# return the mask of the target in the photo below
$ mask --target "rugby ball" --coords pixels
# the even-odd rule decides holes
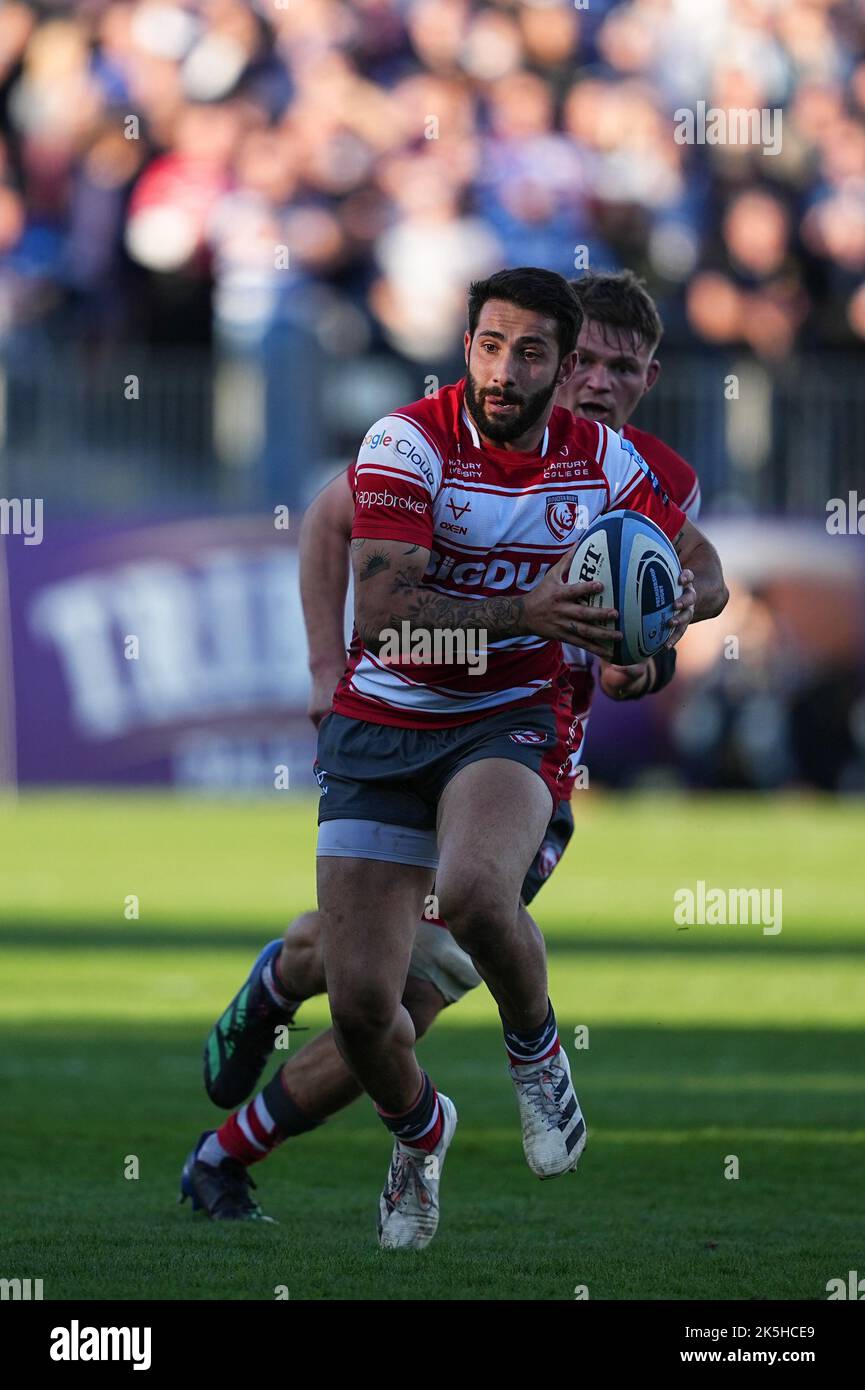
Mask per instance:
[[[674,613],[674,602],[683,592],[679,580],[681,565],[673,546],[660,528],[646,516],[631,510],[619,510],[604,514],[586,531],[578,546],[567,576],[567,584],[595,581],[604,583],[604,590],[586,600],[591,606],[615,608],[620,614],[616,625],[624,638],[615,644],[612,660],[616,665],[629,665],[645,661],[663,647],[668,637],[668,624]]]

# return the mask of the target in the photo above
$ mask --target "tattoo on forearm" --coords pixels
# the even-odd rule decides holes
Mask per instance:
[[[364,582],[391,568],[390,559],[385,551],[377,551],[366,558],[361,568],[359,576],[360,582]]]
[[[365,645],[376,651],[382,643],[381,631],[388,627],[398,630],[405,620],[418,630],[484,630],[491,640],[520,634],[523,630],[525,603],[523,597],[501,596],[475,602],[439,594],[423,586],[424,567],[417,564],[401,567],[390,579],[390,594],[399,601],[400,612],[390,611],[389,617],[384,617],[385,608],[369,616],[358,614],[359,633]],[[364,559],[359,575],[361,583],[391,568],[388,555],[377,552]]]
[[[522,598],[500,597],[469,603],[438,594],[419,592],[408,604],[406,616],[418,628],[459,630],[464,629],[485,630],[492,638],[516,635],[519,631],[525,603]]]
[[[395,594],[418,589],[421,585],[423,573],[419,566],[402,568],[396,573],[391,586],[391,593]]]
[[[485,630],[493,637],[514,635],[519,632],[524,610],[524,599],[517,597],[497,597],[478,602],[462,601],[424,589],[421,584],[422,574],[421,569],[408,567],[397,572],[391,586],[392,595],[406,595],[408,601],[404,612],[400,615],[391,614],[390,623],[394,626],[407,619],[419,628],[456,630],[471,629]]]
[[[383,639],[378,625],[371,624],[361,625],[360,621],[356,619],[356,625],[358,633],[365,647],[374,652],[378,652],[382,645]]]

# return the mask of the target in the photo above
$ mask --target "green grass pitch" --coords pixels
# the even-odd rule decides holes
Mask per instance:
[[[368,1102],[360,1102],[312,1134],[289,1142],[255,1171],[263,1206],[280,1225],[224,1227],[175,1204],[181,1162],[198,1133],[219,1120],[201,1088],[200,1051],[207,1029],[240,983],[260,945],[314,900],[314,805],[294,802],[215,802],[162,795],[31,794],[0,808],[3,1134],[5,1210],[1,1276],[43,1278],[45,1299],[268,1299],[283,1285],[292,1299],[573,1299],[579,1285],[594,1299],[826,1299],[826,1281],[863,1266],[862,1212],[865,1208],[862,881],[865,805],[824,799],[613,798],[595,791],[576,794],[577,834],[562,865],[535,905],[549,944],[551,990],[591,1137],[577,1173],[542,1185],[526,1169],[494,1005],[483,989],[448,1011],[419,1049],[423,1064],[458,1106],[461,1122],[444,1171],[440,1234],[424,1253],[384,1254],[375,1245],[375,1210],[391,1147]],[[675,926],[672,894],[699,879],[712,887],[782,888],[783,930],[769,937],[757,926]],[[312,1036],[329,1018],[320,999],[299,1015]],[[589,1048],[575,1050],[574,1029],[589,1027]],[[739,1159],[739,1179],[723,1176],[729,1155]],[[140,900],[138,920],[123,915],[132,894]],[[137,1180],[123,1176],[132,1155],[140,1163]]]

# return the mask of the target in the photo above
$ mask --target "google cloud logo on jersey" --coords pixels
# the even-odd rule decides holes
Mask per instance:
[[[632,457],[637,465],[648,479],[655,493],[665,505],[669,502],[669,495],[659,479],[646,462],[642,455],[638,452],[633,443],[622,436],[621,438],[622,446]]]
[[[367,434],[362,441],[362,447],[368,447],[373,450],[383,444],[386,447],[394,442],[394,437],[384,431],[378,431],[380,432]]]
[[[398,437],[383,430],[365,435],[360,449],[374,450],[380,446],[389,449],[414,466],[430,486],[434,486],[434,476],[428,462],[411,440],[404,437]]]

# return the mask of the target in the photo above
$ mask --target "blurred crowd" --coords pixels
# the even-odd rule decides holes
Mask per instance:
[[[303,320],[329,353],[390,350],[418,363],[450,352],[463,327],[466,282],[505,264],[536,263],[572,276],[581,266],[637,268],[660,300],[672,343],[744,346],[771,361],[797,347],[851,346],[865,339],[865,0],[323,0],[128,0],[59,4],[30,1],[0,7],[0,343],[58,331],[102,346],[127,340],[259,342],[275,323]],[[779,149],[753,144],[679,142],[676,113],[702,103],[711,110],[751,109],[781,114]]]

